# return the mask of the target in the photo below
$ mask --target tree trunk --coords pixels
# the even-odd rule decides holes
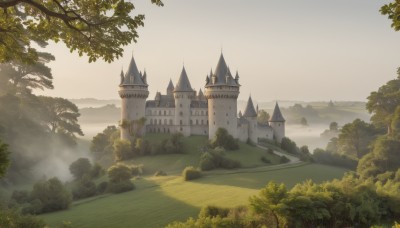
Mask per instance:
[[[279,228],[279,220],[277,216],[273,211],[272,214],[274,217],[276,221],[276,228]]]

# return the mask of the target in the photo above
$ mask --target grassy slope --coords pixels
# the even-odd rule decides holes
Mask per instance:
[[[146,156],[131,160],[125,163],[132,164],[143,164],[146,173],[152,174],[158,170],[162,170],[170,174],[178,174],[187,166],[191,166],[198,167],[199,162],[201,147],[207,143],[208,139],[204,136],[192,136],[188,137],[185,137],[183,141],[185,154],[172,154],[168,155]],[[240,161],[243,168],[250,168],[260,166],[265,166],[266,164],[261,161],[261,157],[263,156],[267,158],[271,161],[271,164],[279,164],[279,157],[275,155],[269,155],[266,151],[256,147],[248,145],[244,143],[240,143],[240,149],[235,151],[226,151],[225,155],[229,158]],[[153,144],[158,143],[170,136],[169,135],[163,134],[149,134],[145,137]]]
[[[290,168],[280,169],[261,172],[212,175],[207,175],[200,179],[190,182],[184,182],[179,176],[157,177],[149,177],[135,181],[137,190],[117,195],[107,195],[91,200],[76,202],[69,210],[47,214],[41,216],[50,226],[55,226],[63,221],[70,221],[74,227],[161,227],[175,220],[184,220],[190,216],[196,216],[202,206],[209,204],[229,207],[247,204],[249,196],[256,194],[269,180],[286,183],[289,188],[299,182],[309,179],[319,182],[341,177],[345,171],[344,169],[314,164],[309,164]]]

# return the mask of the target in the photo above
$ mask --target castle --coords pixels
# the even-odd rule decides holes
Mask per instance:
[[[268,124],[262,125],[257,122],[258,106],[256,110],[250,96],[243,114],[237,110],[237,100],[240,88],[238,71],[234,78],[225,61],[222,52],[214,72],[207,75],[204,93],[201,89],[197,92],[192,88],[184,66],[175,87],[171,80],[166,89],[166,94],[156,93],[154,100],[146,100],[149,95],[146,72],[139,72],[133,56],[126,74],[121,72],[121,81],[119,87],[119,94],[122,100],[121,111],[121,115],[122,123],[134,123],[140,120],[144,121],[140,129],[143,133],[147,132],[156,133],[174,133],[179,132],[186,136],[193,135],[208,135],[209,139],[213,138],[218,128],[225,128],[233,137],[245,142],[249,139],[253,142],[257,142],[261,138],[273,139],[280,142],[285,135],[285,120],[282,115],[279,107],[277,103]],[[133,131],[134,125],[129,124],[125,126],[121,126],[121,139],[130,139]]]

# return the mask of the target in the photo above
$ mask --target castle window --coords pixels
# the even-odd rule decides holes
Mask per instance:
[[[167,132],[170,133],[170,129],[168,127]]]
[[[159,115],[161,115],[161,110],[159,110]]]
[[[180,127],[180,131],[184,130],[182,129],[184,128]]]
[[[215,121],[213,123],[215,126]]]
[[[280,122],[278,125],[279,126],[281,126]]]
[[[167,125],[167,119],[164,119],[164,125]]]
[[[182,107],[182,104],[180,104],[180,107]]]
[[[183,112],[181,110],[180,115],[181,116],[183,116]]]
[[[166,110],[164,110],[164,115],[166,115]]]
[[[212,114],[215,115],[215,112]]]
[[[203,120],[201,120],[201,125],[203,125]]]
[[[182,119],[181,121],[180,119],[180,125],[184,124],[183,123]]]
[[[170,124],[171,126],[173,124],[173,120],[171,118],[169,122]]]
[[[227,125],[229,125],[229,121],[227,121]]]
[[[196,119],[196,125],[198,125],[198,119]]]
[[[158,128],[158,133],[160,133],[160,128]]]
[[[159,125],[161,125],[161,119],[159,119]]]
[[[153,124],[153,120],[151,118],[150,120],[150,125],[152,125]]]
[[[193,123],[192,119],[191,121],[190,119],[190,125],[194,124]]]
[[[228,113],[226,113],[226,116],[228,116]]]

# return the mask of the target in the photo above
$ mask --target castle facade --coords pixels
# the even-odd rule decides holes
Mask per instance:
[[[149,94],[146,71],[140,73],[133,57],[126,73],[121,72],[121,81],[119,87],[119,94],[122,100],[121,109],[121,139],[130,139],[135,131],[155,133],[175,133],[179,132],[186,136],[193,135],[208,135],[209,139],[213,138],[218,128],[225,128],[233,137],[245,142],[249,139],[253,142],[258,142],[259,139],[264,138],[280,142],[285,135],[285,121],[277,103],[268,124],[262,125],[257,122],[258,107],[257,111],[250,96],[243,112],[237,110],[237,99],[240,91],[239,76],[238,72],[233,76],[225,61],[222,52],[217,65],[206,78],[204,93],[200,88],[198,92],[192,88],[184,66],[175,87],[170,79],[165,95],[157,92],[153,100],[147,100]]]

